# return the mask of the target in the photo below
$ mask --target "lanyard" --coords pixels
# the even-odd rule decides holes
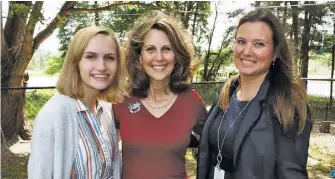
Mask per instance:
[[[218,130],[217,135],[218,149],[217,162],[217,166],[220,166],[220,164],[222,161],[222,153],[221,155],[223,144],[224,142],[228,133],[234,125],[237,120],[239,117],[243,112],[249,104],[254,98],[253,98],[249,101],[248,102],[237,116],[229,127],[225,134],[224,135],[224,136],[221,142],[221,146],[220,143],[219,137],[221,125],[228,109],[225,111],[221,119]],[[231,102],[233,95],[236,93],[236,89],[230,100]]]

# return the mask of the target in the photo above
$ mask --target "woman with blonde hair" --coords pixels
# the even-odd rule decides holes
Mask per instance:
[[[194,46],[191,37],[187,35],[186,29],[182,27],[181,22],[170,16],[158,11],[154,11],[150,15],[146,15],[141,18],[138,25],[133,28],[128,37],[126,56],[126,62],[130,77],[132,96],[126,99],[123,103],[113,106],[117,119],[120,124],[120,128],[122,143],[123,169],[122,179],[166,179],[170,178],[179,179],[186,179],[185,159],[186,149],[190,145],[191,135],[195,145],[197,145],[196,138],[200,133],[207,112],[201,98],[196,91],[191,89],[189,82],[194,61]]]
[[[118,149],[117,136],[111,104],[110,102],[118,102],[122,101],[124,87],[123,83],[121,65],[122,59],[119,43],[111,29],[99,27],[86,27],[77,32],[69,46],[61,72],[58,80],[57,87],[58,92],[45,104],[37,116],[34,122],[34,131],[32,141],[32,150],[29,161],[28,168],[28,179],[52,179],[84,178],[105,179],[110,178],[119,179],[121,174],[121,160]]]

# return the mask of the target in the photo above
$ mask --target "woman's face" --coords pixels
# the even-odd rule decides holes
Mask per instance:
[[[239,27],[236,34],[235,44],[233,49],[234,63],[240,74],[246,76],[260,76],[264,75],[268,72],[271,65],[274,59],[274,43],[272,37],[272,31],[270,27],[266,23],[262,22],[246,22]]]
[[[103,90],[109,87],[112,83],[117,71],[117,47],[112,37],[102,34],[98,34],[92,38],[89,43],[85,50],[79,63],[79,72],[83,83],[83,87],[85,94],[94,93],[98,93]]]
[[[174,67],[175,61],[175,55],[172,48],[171,44],[166,33],[163,31],[155,29],[151,29],[145,36],[143,44],[141,51],[141,55],[139,60],[148,76],[149,76],[151,81],[155,81],[164,82],[168,83],[170,79],[170,75]]]

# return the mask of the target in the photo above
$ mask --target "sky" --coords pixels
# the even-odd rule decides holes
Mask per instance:
[[[219,16],[217,22],[216,30],[214,32],[214,37],[213,46],[214,48],[220,45],[221,39],[222,39],[222,35],[228,24],[233,24],[226,18],[223,17],[224,13],[233,9],[244,7],[250,7],[250,1],[220,1],[219,4]],[[35,36],[39,32],[46,27],[46,26],[56,15],[59,11],[64,1],[45,1],[43,5],[43,13],[46,20],[45,25],[38,23],[35,32]],[[59,41],[57,37],[58,30],[55,30],[52,35],[43,42],[39,48],[39,51],[44,51],[45,53],[49,53],[53,55],[56,55],[60,46]],[[3,24],[5,24],[5,17],[7,16],[8,8],[8,2],[2,2],[2,8]],[[213,27],[212,26],[214,19],[214,12],[209,19],[209,27]],[[215,10],[214,6],[214,2],[212,2],[211,9],[213,11]]]
[[[241,0],[237,0],[233,1],[212,1],[211,7],[212,15],[208,18],[209,26],[211,29],[214,21],[214,17],[215,3],[219,3],[218,10],[219,15],[216,24],[216,29],[214,32],[214,36],[212,46],[213,48],[217,48],[220,44],[223,37],[223,34],[228,27],[232,25],[237,25],[237,19],[228,19],[225,15],[228,11],[232,11],[236,9],[241,8],[246,9],[247,12],[252,9],[250,5],[253,1]],[[45,28],[46,24],[48,24],[56,15],[59,11],[64,1],[59,1],[45,1],[43,5],[43,12],[46,22],[43,24],[38,23],[35,31],[35,35],[40,31]],[[43,42],[40,47],[38,51],[44,51],[53,55],[58,55],[58,49],[60,45],[57,36],[58,30],[55,30],[52,35]],[[8,2],[4,1],[6,2],[2,2],[2,6],[3,26],[5,23],[5,17],[7,16],[8,6]],[[322,3],[321,1],[317,3]]]

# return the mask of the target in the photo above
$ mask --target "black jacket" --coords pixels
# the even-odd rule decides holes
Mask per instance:
[[[270,81],[266,78],[261,86],[259,91],[255,98],[250,103],[248,109],[246,109],[244,117],[235,140],[233,162],[234,173],[225,173],[225,179],[308,179],[308,174],[306,168],[307,163],[310,134],[312,128],[312,124],[309,111],[308,111],[305,129],[302,134],[296,136],[297,127],[297,123],[284,133],[281,125],[278,120],[274,115],[272,106],[266,97],[270,87]],[[210,110],[201,136],[199,150],[197,173],[197,179],[207,179],[209,173],[210,167],[216,163],[216,161],[211,161],[211,152],[209,148],[208,141],[209,128],[214,120],[216,115],[220,110],[216,101]],[[235,87],[238,86],[238,80],[234,84],[229,91],[235,91]]]

